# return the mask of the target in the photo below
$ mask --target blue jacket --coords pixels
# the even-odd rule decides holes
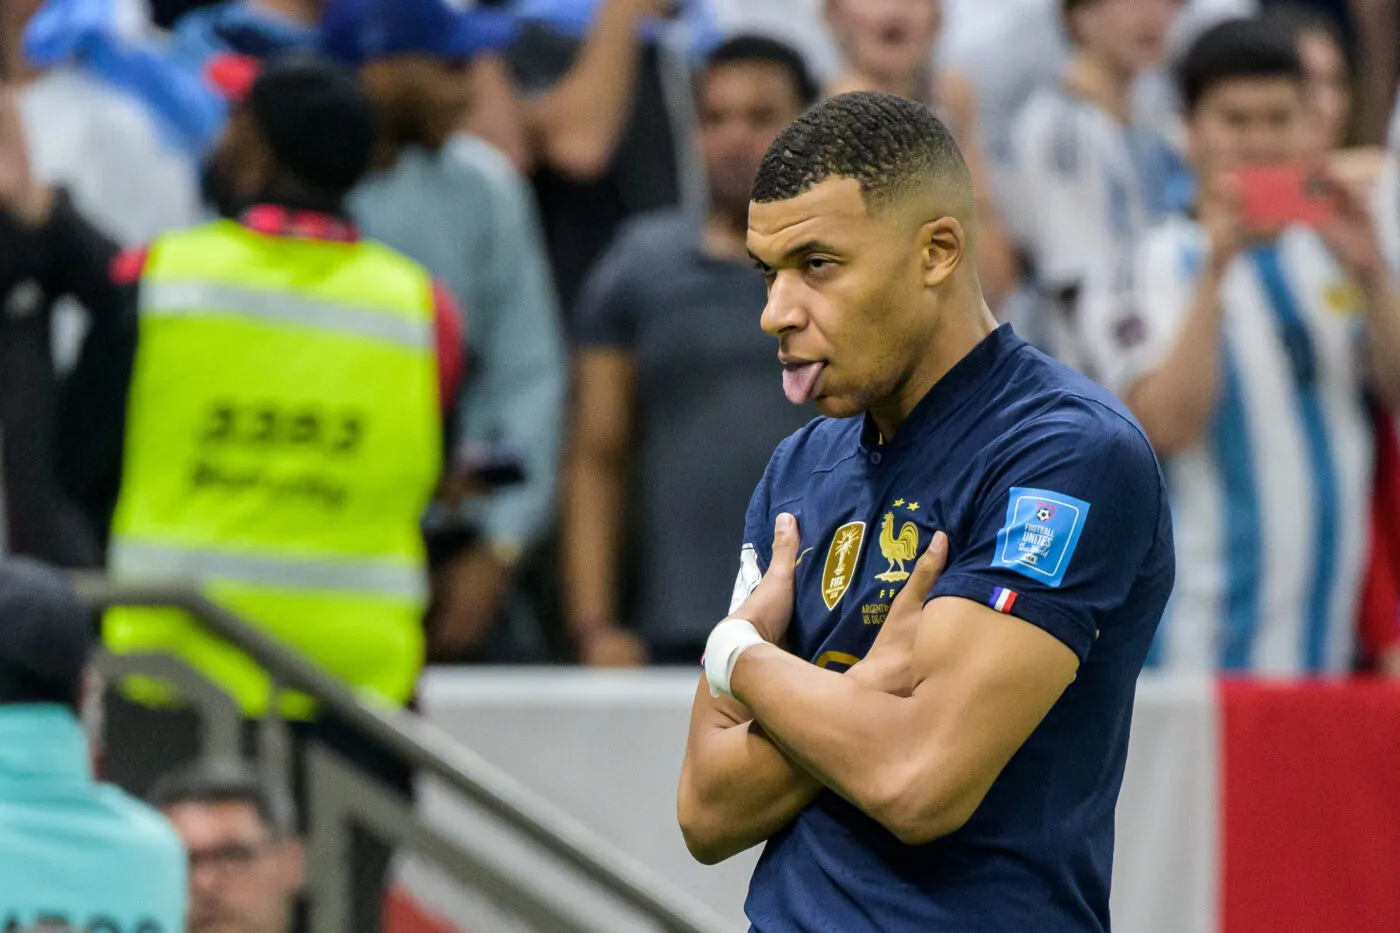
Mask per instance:
[[[58,705],[29,705],[0,705],[0,930],[27,928],[46,918],[64,919],[76,930],[105,930],[123,933],[180,933],[185,929],[187,856],[172,827],[160,814],[116,788],[95,782],[90,775],[87,740],[74,713]]]

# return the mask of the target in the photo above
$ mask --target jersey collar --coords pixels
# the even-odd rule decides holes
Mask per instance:
[[[923,434],[951,415],[978,391],[982,382],[1007,357],[1026,345],[1008,323],[998,326],[952,367],[919,401],[900,427],[892,441],[881,444],[878,430],[869,414],[864,414],[860,442],[861,451],[871,451],[877,447],[889,451],[896,451],[912,443],[916,443]]]

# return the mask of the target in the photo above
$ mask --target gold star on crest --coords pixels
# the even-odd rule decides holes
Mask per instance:
[[[920,504],[917,502],[912,502],[908,504],[909,511],[914,512],[920,508]]]
[[[895,500],[893,504],[896,508],[904,505],[906,501],[904,498],[900,498]]]

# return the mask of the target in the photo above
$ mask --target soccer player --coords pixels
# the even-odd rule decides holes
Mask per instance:
[[[877,92],[837,95],[809,110],[773,143],[754,182],[747,243],[769,286],[761,326],[778,339],[784,392],[795,403],[815,402],[821,416],[779,445],[750,503],[733,606],[709,637],[677,801],[680,824],[693,855],[712,863],[767,840],[746,906],[757,932],[1107,931],[1115,804],[1123,772],[1135,683],[1172,585],[1174,562],[1166,493],[1150,445],[1131,415],[1106,391],[1027,345],[988,311],[976,276],[974,202],[967,167],[945,126],[920,105]]]

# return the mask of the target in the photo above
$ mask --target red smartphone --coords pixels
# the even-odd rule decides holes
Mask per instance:
[[[1337,209],[1335,194],[1330,183],[1313,168],[1299,165],[1245,167],[1235,172],[1241,195],[1242,216],[1248,226],[1257,230],[1271,230],[1297,223],[1318,226],[1332,219]]]

